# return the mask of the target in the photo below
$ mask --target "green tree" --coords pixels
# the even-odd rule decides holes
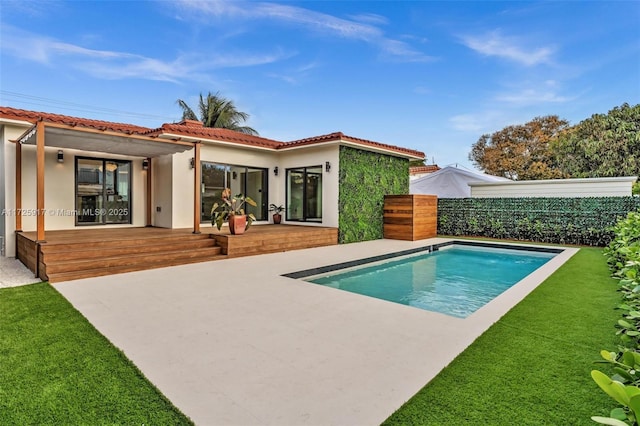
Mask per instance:
[[[475,165],[488,174],[505,177],[515,180],[526,180],[560,178],[565,176],[555,165],[549,151],[549,143],[555,136],[568,127],[568,122],[554,115],[537,117],[525,124],[509,126],[492,134],[483,134],[472,147],[469,158]]]
[[[550,149],[560,170],[572,177],[598,177],[637,176],[640,172],[640,104],[633,106],[625,104],[614,108],[606,114],[595,114],[576,125],[562,132],[550,145]]]
[[[199,118],[194,111],[185,101],[178,99],[177,103],[183,111],[182,119],[197,120],[202,121],[205,127],[223,128],[251,135],[258,135],[257,131],[251,127],[241,125],[249,119],[249,114],[237,110],[233,102],[221,96],[219,92],[213,95],[210,91],[205,98],[200,94],[198,107],[200,114]]]

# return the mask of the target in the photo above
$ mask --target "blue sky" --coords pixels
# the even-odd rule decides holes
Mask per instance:
[[[640,1],[481,2],[389,1],[304,1],[272,2],[213,1],[0,1],[0,105],[157,127],[182,118],[175,100],[182,99],[196,108],[199,93],[220,92],[251,116],[248,123],[264,137],[286,141],[340,131],[348,135],[420,150],[441,166],[457,163],[471,168],[468,156],[471,146],[482,135],[544,115],[556,114],[574,124],[596,113],[603,113],[623,103],[640,104]]]

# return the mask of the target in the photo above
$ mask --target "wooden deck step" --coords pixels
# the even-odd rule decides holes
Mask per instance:
[[[92,244],[78,244],[73,246],[65,244],[62,249],[51,246],[47,247],[43,245],[43,260],[45,263],[74,260],[87,259],[96,259],[104,257],[166,252],[169,248],[172,251],[188,251],[196,249],[211,247],[216,247],[216,241],[212,238],[197,238],[195,239],[176,240],[166,241],[167,240],[157,241],[150,240],[145,244],[137,244],[122,243],[117,247],[96,247]]]
[[[49,277],[53,274],[67,272],[80,271],[84,270],[132,266],[139,265],[143,266],[147,264],[162,262],[168,263],[185,260],[196,259],[208,260],[213,257],[221,254],[221,248],[219,246],[187,250],[167,250],[159,252],[130,255],[116,256],[103,256],[88,258],[65,261],[51,262],[46,263],[46,270]]]
[[[86,238],[78,238],[78,233],[60,233],[49,241],[40,245],[40,273],[52,283],[70,280],[164,267],[227,258],[222,253],[222,249],[209,234],[195,234],[184,232],[159,232],[146,229],[137,229],[133,231],[95,232],[85,232]]]
[[[111,238],[91,239],[78,239],[66,241],[64,240],[59,240],[54,243],[45,243],[41,244],[41,252],[46,253],[49,251],[74,250],[112,248],[120,248],[126,246],[137,246],[162,243],[169,244],[184,242],[192,242],[198,240],[211,240],[210,234],[177,234],[175,235],[160,235],[138,236],[131,238],[122,239],[115,237]]]
[[[18,258],[42,279],[55,283],[62,281],[191,263],[236,257],[338,244],[338,228],[296,225],[257,225],[242,235],[229,235],[227,228],[220,231],[215,228],[203,228],[200,234],[194,234],[191,229],[172,229],[148,227],[96,228],[46,231],[44,242],[38,242],[36,231],[21,231],[16,234]]]
[[[185,264],[196,263],[215,260],[226,259],[227,255],[215,255],[208,258],[202,257],[198,257],[168,261],[149,262],[144,264],[138,264],[125,266],[107,267],[68,272],[54,273],[48,275],[50,283],[59,283],[59,282],[117,274],[145,270],[154,269]]]

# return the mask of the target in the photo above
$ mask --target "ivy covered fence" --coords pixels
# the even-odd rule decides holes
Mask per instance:
[[[625,217],[628,213],[640,209],[640,197],[598,197],[576,198],[478,198],[438,199],[438,234],[454,236],[472,236],[551,243],[597,246],[605,246],[611,241],[613,234],[611,228],[620,219]]]

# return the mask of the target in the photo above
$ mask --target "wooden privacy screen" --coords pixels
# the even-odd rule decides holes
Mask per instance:
[[[413,241],[428,238],[435,237],[437,233],[437,196],[433,195],[417,195],[386,195],[384,198],[384,238]]]

